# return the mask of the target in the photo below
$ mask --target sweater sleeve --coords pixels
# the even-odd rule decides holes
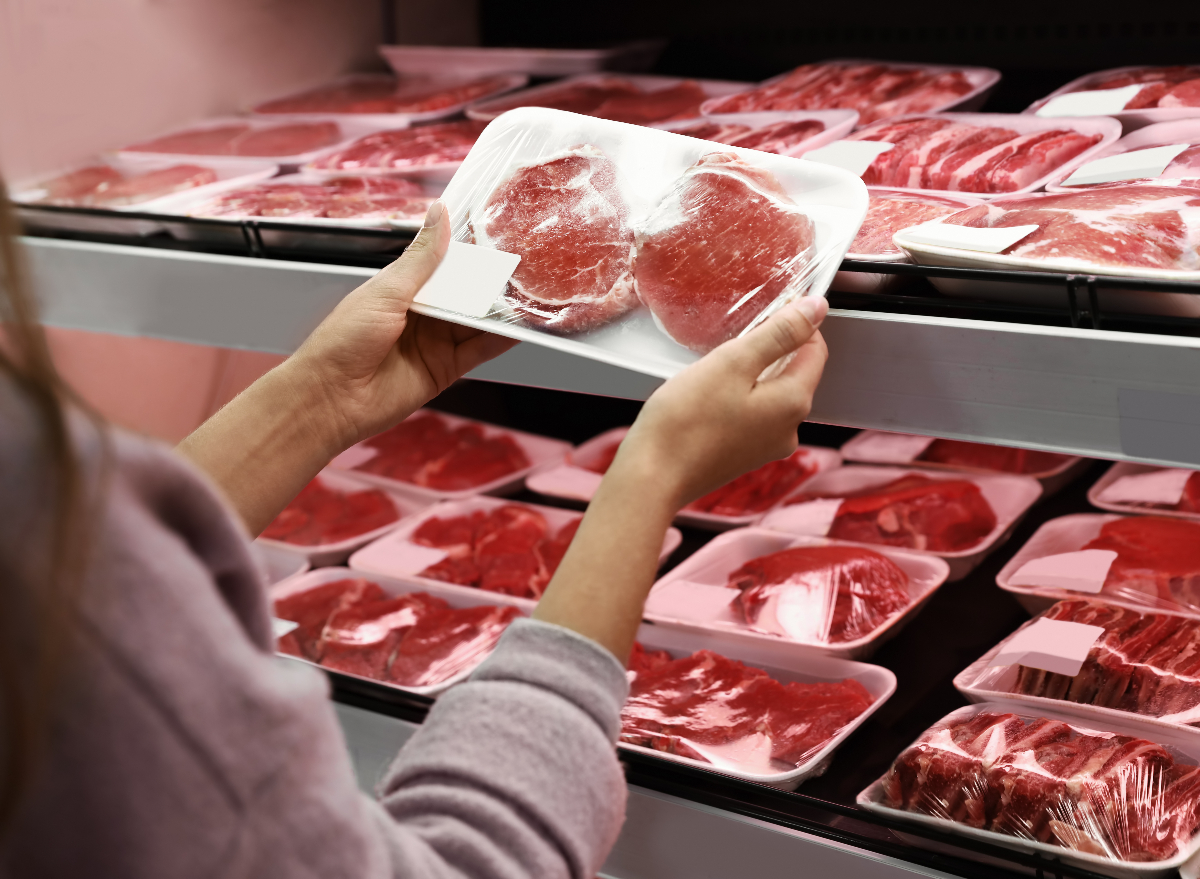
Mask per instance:
[[[396,825],[391,852],[396,876],[569,877],[588,879],[599,869],[615,841],[623,819],[626,789],[613,744],[619,729],[619,712],[629,689],[623,667],[605,648],[567,629],[532,620],[519,620],[506,632],[494,653],[464,684],[445,693],[394,762],[379,789],[382,806]]]

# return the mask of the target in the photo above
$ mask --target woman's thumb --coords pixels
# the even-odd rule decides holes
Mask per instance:
[[[419,291],[432,275],[446,253],[450,238],[450,226],[447,209],[440,199],[433,202],[428,210],[421,230],[402,255],[381,272],[379,277],[385,282],[389,290],[407,303],[411,303]]]

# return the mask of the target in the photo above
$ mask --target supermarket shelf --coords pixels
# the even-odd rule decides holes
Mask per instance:
[[[1200,464],[1200,337],[886,312],[837,309],[822,328],[833,352],[811,417],[816,421],[1001,443],[1106,458],[1192,466]],[[46,322],[56,326],[280,353],[290,353],[344,294],[374,272],[373,268],[237,256],[59,239],[30,237],[25,239]],[[643,400],[659,382],[651,377],[525,344],[471,374],[480,379]]]

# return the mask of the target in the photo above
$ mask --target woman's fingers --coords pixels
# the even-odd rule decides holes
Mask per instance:
[[[375,278],[381,291],[407,309],[419,291],[432,275],[446,253],[450,237],[448,214],[442,201],[437,199],[429,208],[422,228],[414,240],[400,257],[380,272]]]
[[[478,335],[457,345],[456,350],[456,366],[460,375],[464,375],[478,366],[499,356],[518,344],[518,340],[491,333],[483,332]]]
[[[752,381],[756,379],[769,367],[780,359],[800,349],[811,337],[826,315],[829,306],[824,297],[807,296],[790,303],[754,330],[739,339],[726,343],[729,353]]]

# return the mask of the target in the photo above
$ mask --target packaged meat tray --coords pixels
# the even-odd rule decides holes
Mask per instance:
[[[377,75],[352,75],[312,89],[257,105],[252,112],[261,116],[320,120],[350,117],[385,129],[455,117],[472,103],[520,88],[529,81],[525,74],[503,73],[472,78],[411,77],[399,78]]]
[[[795,110],[852,109],[859,112],[861,125],[904,114],[980,109],[1000,79],[999,71],[986,68],[913,64],[855,59],[837,59],[808,64],[767,80],[754,88],[706,103],[703,108],[705,114],[776,110]]]
[[[1185,614],[1200,617],[1200,523],[1159,516],[1126,516],[1099,514],[1073,514],[1045,522],[1003,568],[996,579],[1001,588],[1013,593],[1029,613],[1039,613],[1058,600],[1093,595],[1104,601],[1133,609]]]
[[[962,707],[943,718],[898,757],[886,775],[858,795],[857,804],[870,811],[970,839],[1044,856],[1054,861],[1117,877],[1155,877],[1171,875],[1200,849],[1196,831],[1200,818],[1200,739],[1171,730],[1118,721],[1082,722],[1072,715],[1008,700]]]
[[[644,70],[652,66],[666,45],[662,40],[641,40],[601,48],[544,48],[410,45],[381,45],[378,50],[396,74],[402,77],[420,76],[439,77],[452,72],[460,76],[480,77],[505,73],[521,73],[536,77],[560,77],[581,75],[606,70]]]
[[[679,523],[709,530],[721,530],[750,524],[764,512],[773,507],[811,476],[841,465],[841,456],[832,449],[802,445],[792,456],[769,464],[741,477],[685,507],[675,519]],[[569,453],[564,463],[534,471],[526,480],[526,488],[544,495],[573,501],[590,502],[629,428],[622,427],[607,431],[581,445]]]
[[[1038,481],[1027,476],[974,473],[958,473],[871,466],[846,466],[815,476],[781,506],[766,514],[759,522],[761,527],[796,535],[826,537],[845,541],[902,548],[938,556],[949,562],[951,582],[963,578],[1010,535],[1019,520],[1042,494]]]
[[[1063,96],[1084,93],[1100,93],[1089,95],[1090,107],[1082,107],[1085,112],[1110,115],[1119,120],[1128,131],[1152,124],[1197,116],[1200,109],[1200,65],[1179,65],[1170,67],[1138,66],[1117,68],[1085,75],[1061,87],[1029,107],[1024,113],[1043,115],[1079,112],[1080,106],[1047,105]]]
[[[837,140],[850,133],[857,123],[858,113],[852,110],[826,110],[822,111],[800,111],[758,112],[717,115],[658,123],[653,126],[691,137],[732,146],[740,146],[788,156],[799,157],[805,152]]]
[[[868,186],[869,204],[866,217],[846,255],[847,260],[871,262],[911,262],[910,258],[892,239],[896,232],[984,203],[981,199],[970,196],[921,194]],[[830,289],[838,292],[861,293],[880,293],[894,291],[912,280],[909,276],[876,273],[840,271],[835,277]]]
[[[325,567],[277,585],[270,593],[275,617],[298,625],[278,638],[278,652],[320,666],[327,671],[374,682],[421,695],[435,696],[464,679],[488,656],[509,624],[523,614],[515,607],[490,603],[486,593],[462,594],[431,584],[416,586],[376,575],[364,576],[343,567]]]
[[[361,442],[334,459],[330,466],[352,477],[430,501],[467,498],[475,495],[510,494],[519,490],[526,476],[536,468],[560,463],[572,448],[569,443],[430,410],[420,410],[399,425]]]
[[[897,465],[916,465],[923,468],[995,473],[1008,473],[1033,477],[1041,483],[1044,497],[1055,491],[1082,473],[1090,459],[1055,453],[996,445],[864,429],[842,445],[841,452],[845,460],[859,463]]]
[[[809,537],[798,537],[760,528],[739,528],[718,536],[662,577],[648,594],[644,616],[650,622],[702,633],[719,631],[741,640],[770,643],[781,641],[802,651],[849,659],[865,659],[903,628],[948,577],[949,565],[940,558],[899,549]]]
[[[642,625],[630,664],[631,694],[622,712],[622,731],[617,747],[761,784],[789,790],[827,770],[837,747],[894,694],[897,682],[892,672],[879,666],[798,652],[782,641],[758,643],[734,639],[722,632],[695,633],[658,625]]]
[[[954,678],[955,687],[972,702],[1005,700],[1029,703],[1028,711],[1054,710],[1084,718],[1101,725],[1111,720],[1142,723],[1194,734],[1200,722],[1200,670],[1200,620],[1179,615],[1138,611],[1092,598],[1082,597],[1058,602],[987,653]],[[1027,634],[1042,619],[1095,627],[1100,630],[1076,674],[1048,671],[1034,665],[1014,664],[992,665],[1002,652],[1020,653],[1022,649],[1014,640]]]
[[[927,242],[915,228],[896,233],[895,240],[918,264],[995,270],[1082,273],[1161,281],[1200,282],[1200,260],[1194,243],[1200,235],[1200,185],[1184,181],[1161,181],[1151,184],[1111,184],[1070,192],[1004,197],[933,222],[982,229],[1007,229],[1036,227],[996,254]],[[1068,306],[1064,284],[1038,284],[930,278],[939,291],[949,296],[983,298],[1027,304]],[[1104,287],[1097,290],[1102,311],[1200,317],[1200,298],[1193,295]]]
[[[455,240],[515,254],[522,259],[493,299],[453,289],[434,302],[417,300],[421,312],[666,379],[724,341],[748,330],[795,297],[824,293],[867,208],[865,187],[845,171],[755,150],[717,145],[669,132],[541,108],[523,108],[509,112],[489,125],[444,193]],[[462,258],[479,259],[466,248]]]
[[[574,77],[473,104],[465,111],[470,118],[489,121],[509,110],[526,107],[540,107],[567,111],[625,123],[648,125],[701,117],[700,106],[710,98],[739,91],[746,87],[747,83],[713,80],[702,80],[646,75],[615,76],[610,74]]]
[[[1150,125],[1132,132],[1093,156],[1091,160],[1067,174],[1062,174],[1045,186],[1048,192],[1077,191],[1084,187],[1116,182],[1140,182],[1182,180],[1200,184],[1200,117]],[[1112,159],[1117,156],[1122,156],[1119,166]]]
[[[267,548],[306,558],[314,568],[344,563],[353,551],[398,527],[404,517],[413,515],[428,506],[430,501],[383,490],[326,469],[311,481],[260,534],[255,542]]]
[[[1128,462],[1117,462],[1089,489],[1088,500],[1094,507],[1119,513],[1137,513],[1179,518],[1200,522],[1200,471],[1174,468],[1164,468]]]
[[[480,121],[466,119],[374,132],[331,152],[308,164],[305,170],[317,175],[407,175],[445,182],[451,178],[477,140],[486,125]]]
[[[508,501],[489,497],[475,497],[439,504],[405,521],[400,527],[350,556],[349,566],[355,570],[387,575],[409,583],[439,583],[445,588],[472,594],[490,593],[497,602],[531,610],[554,575],[583,517],[576,511]],[[665,537],[659,562],[663,561],[681,544],[681,534],[672,527]]]

